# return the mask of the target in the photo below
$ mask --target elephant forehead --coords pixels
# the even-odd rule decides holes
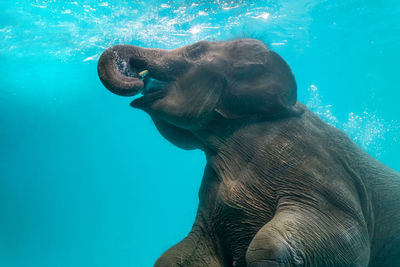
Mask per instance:
[[[238,39],[233,41],[223,42],[215,42],[201,41],[185,47],[184,48],[185,53],[188,58],[196,60],[200,58],[212,58],[217,57],[221,60],[224,60],[233,64],[239,65],[244,64],[260,64],[265,62],[266,58],[266,54],[269,50],[263,43],[257,40],[251,39]]]
[[[233,49],[240,50],[252,48],[255,49],[264,49],[262,50],[268,49],[264,43],[258,40],[254,39],[249,39],[246,38],[242,39],[238,39],[227,42],[225,43]]]
[[[261,42],[256,40],[245,39],[243,40],[238,40],[234,41],[228,45],[229,49],[226,50],[230,55],[233,60],[239,63],[247,64],[252,63],[264,63],[266,58],[265,57],[266,53],[270,50]]]

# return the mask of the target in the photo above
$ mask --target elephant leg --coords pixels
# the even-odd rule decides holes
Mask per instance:
[[[202,266],[219,267],[223,266],[217,254],[213,244],[208,236],[203,232],[199,226],[194,226],[192,230],[187,237],[186,237],[180,242],[166,251],[157,261],[154,266],[157,267],[166,267],[175,266],[184,267],[189,266],[198,267]]]
[[[282,208],[278,208],[276,213],[272,220],[262,227],[257,233],[251,242],[247,250],[246,257],[247,265],[252,267],[261,266],[368,266],[370,252],[368,232],[364,223],[345,212],[334,208],[321,211],[312,207],[306,207],[299,203],[292,205],[286,205]]]

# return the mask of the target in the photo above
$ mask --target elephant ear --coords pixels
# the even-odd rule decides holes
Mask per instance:
[[[297,102],[297,87],[295,79],[289,66],[278,54],[268,49],[266,52],[258,56],[257,60],[240,60],[232,66],[232,75],[228,77],[227,85],[221,97],[218,105],[216,111],[226,118],[232,119],[255,115],[270,117],[286,112],[290,112],[292,108]]]

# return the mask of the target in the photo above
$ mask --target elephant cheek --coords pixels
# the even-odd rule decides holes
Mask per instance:
[[[150,109],[151,115],[165,120],[170,122],[174,124],[178,123],[183,120],[185,116],[186,104],[183,100],[181,96],[175,92],[169,92],[165,97],[156,101],[151,104]]]

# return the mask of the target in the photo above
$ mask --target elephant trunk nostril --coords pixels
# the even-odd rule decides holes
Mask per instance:
[[[137,67],[137,66],[130,64],[132,63],[128,63],[125,61],[120,61],[122,62],[118,62],[117,67],[118,65],[118,70],[123,74],[128,77],[138,78],[142,80],[149,74],[149,71],[145,69]]]

